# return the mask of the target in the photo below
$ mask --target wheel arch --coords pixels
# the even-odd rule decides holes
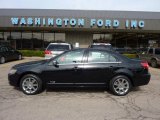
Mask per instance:
[[[23,77],[28,74],[30,74],[38,76],[40,78],[39,74],[31,71],[27,71],[29,72],[25,72],[22,74],[21,75],[18,80],[17,86],[20,87],[20,82]],[[42,82],[43,82],[43,81],[42,80]]]
[[[121,71],[117,71],[116,74],[114,74],[110,80],[117,76],[121,76],[119,75],[125,76],[129,79],[133,87],[134,85],[133,76],[134,76],[132,72],[128,70],[123,70]]]

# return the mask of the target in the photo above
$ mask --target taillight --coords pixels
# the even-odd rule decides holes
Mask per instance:
[[[148,62],[146,61],[142,61],[141,64],[144,69],[148,69],[149,67]]]
[[[45,54],[51,54],[51,51],[45,50]]]

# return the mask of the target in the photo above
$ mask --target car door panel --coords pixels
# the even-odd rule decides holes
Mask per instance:
[[[87,83],[106,83],[106,81],[107,81],[112,77],[110,76],[114,75],[114,69],[117,69],[118,68],[118,64],[120,63],[112,63],[114,64],[108,63],[91,63],[84,65],[84,75],[85,81],[82,82]]]
[[[57,61],[57,65],[51,65],[47,66],[46,70],[45,70],[47,77],[46,75],[46,79],[48,82],[52,82],[54,84],[73,84],[78,82],[81,78],[83,71],[82,72],[83,66],[82,60],[84,51],[82,51],[82,53],[77,50],[77,52],[75,49],[75,52],[73,51],[69,53],[67,53],[59,57],[54,59],[53,61]]]
[[[118,60],[112,56],[108,53],[103,51],[95,50],[89,50],[87,54],[88,54],[87,57],[86,64],[84,64],[84,70],[83,68],[84,73],[84,77],[83,82],[86,83],[106,83],[114,73],[114,69],[118,69],[117,68],[119,64],[120,63],[116,61]]]
[[[47,67],[44,72],[44,73],[46,77],[45,79],[46,79],[48,83],[73,83],[77,82],[77,81],[80,77],[78,76],[81,76],[81,71],[82,73],[81,67],[82,69],[83,65],[75,64],[77,65],[71,64],[67,64],[69,65],[58,65],[58,67],[52,66],[47,66]]]

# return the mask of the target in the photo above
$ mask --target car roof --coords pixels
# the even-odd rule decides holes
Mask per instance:
[[[68,43],[50,43],[49,46],[50,44],[55,45],[71,45]]]
[[[109,43],[94,43],[91,45],[112,45]]]
[[[77,49],[73,49],[72,51],[77,50],[90,50],[94,51],[95,50],[100,51],[104,51],[112,53],[117,53],[112,51],[111,51],[107,49],[103,49],[95,48],[75,48]]]

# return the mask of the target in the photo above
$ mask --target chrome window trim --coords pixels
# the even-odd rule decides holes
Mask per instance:
[[[90,64],[94,64],[95,63],[95,64],[99,63],[99,64],[103,63],[107,63],[108,65],[108,63],[113,64],[118,64],[123,62],[89,62],[87,63]]]
[[[87,63],[73,63],[61,64],[57,64],[61,66],[64,65],[75,65],[79,64],[80,65],[85,64],[83,65],[90,64],[119,64],[123,62],[91,62]]]

